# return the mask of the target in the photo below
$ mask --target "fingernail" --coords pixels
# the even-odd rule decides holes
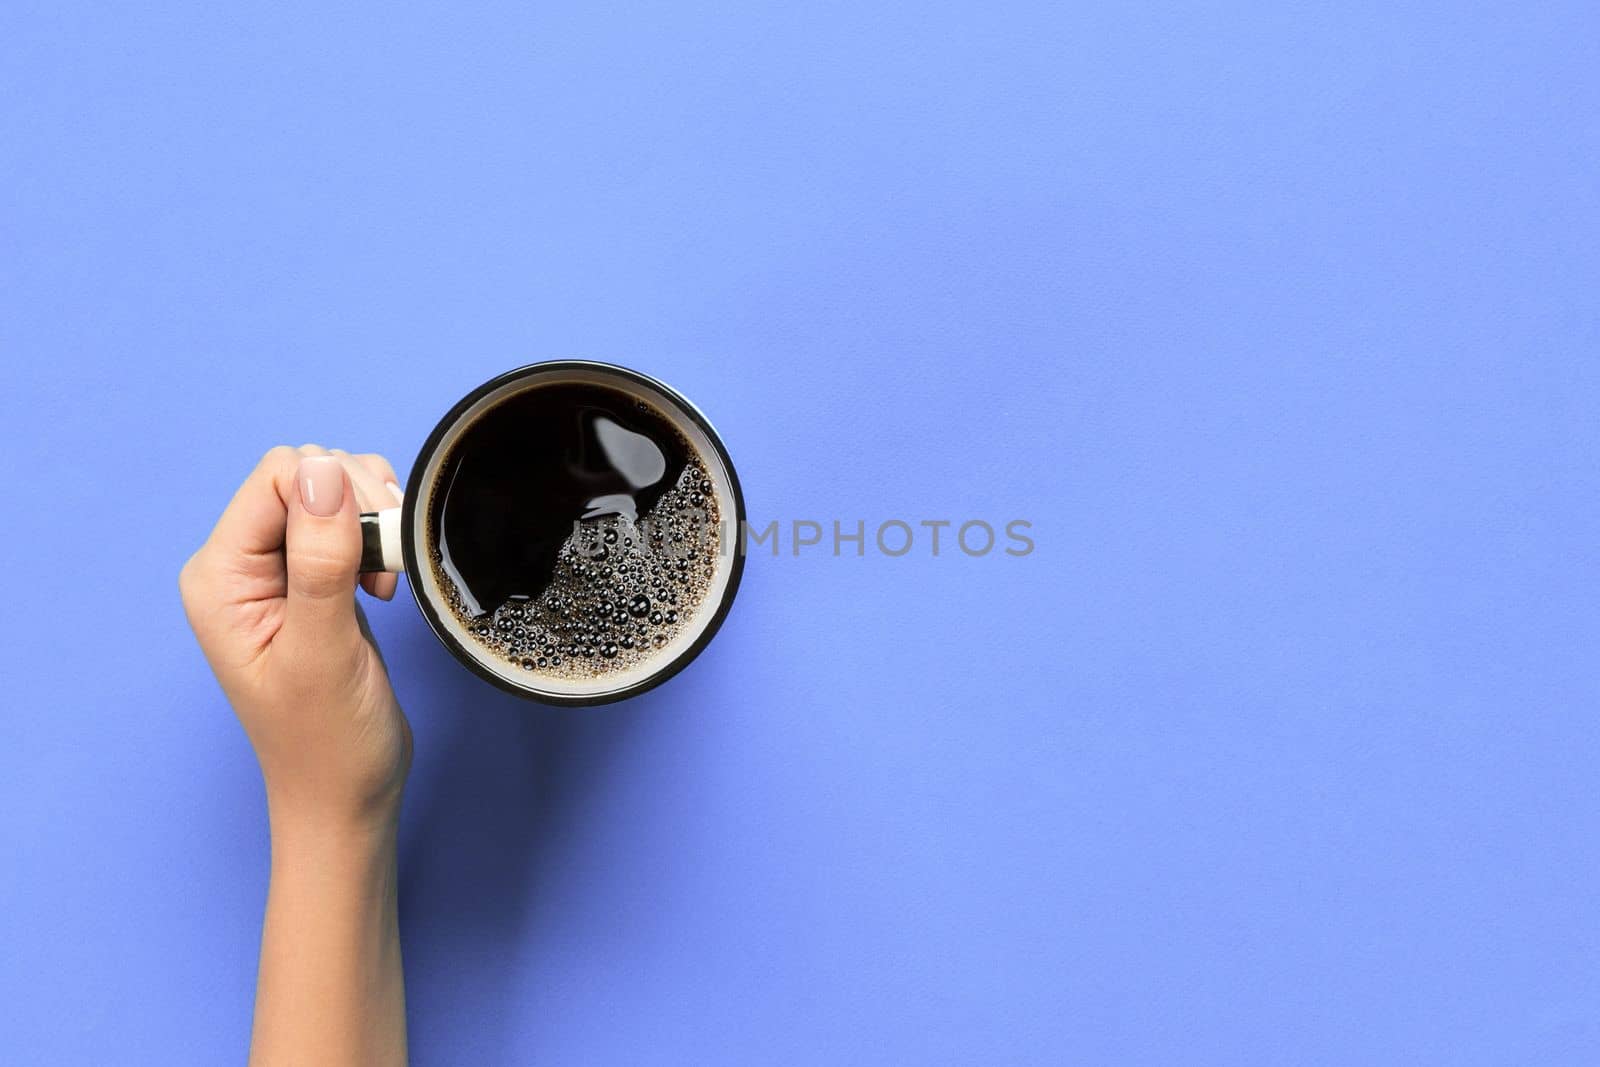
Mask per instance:
[[[397,483],[391,481],[386,483],[387,486],[395,498],[397,503],[403,503],[404,497],[403,491]]]
[[[325,517],[336,514],[341,508],[344,488],[343,470],[339,459],[329,456],[302,458],[298,470],[298,481],[302,503],[306,510],[314,515]]]

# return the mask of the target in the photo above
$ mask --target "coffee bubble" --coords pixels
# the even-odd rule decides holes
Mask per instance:
[[[701,550],[680,561],[685,545],[668,537],[627,537],[625,520],[615,515],[581,522],[560,548],[546,587],[539,593],[507,601],[488,613],[474,616],[435,552],[435,572],[453,614],[478,645],[529,675],[581,681],[626,671],[646,662],[693,620],[704,604],[716,571],[716,538],[695,538],[690,520],[717,522],[716,500],[700,487],[709,485],[709,473],[697,458],[688,459],[672,487],[660,496],[650,513],[657,529],[688,529],[687,543]],[[598,565],[591,547],[596,543],[607,545],[630,562],[620,566]]]

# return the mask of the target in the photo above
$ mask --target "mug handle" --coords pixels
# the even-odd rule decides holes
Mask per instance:
[[[361,513],[359,517],[362,537],[361,573],[391,572],[400,573],[404,571],[404,563],[402,545],[402,508],[397,506],[374,512]]]

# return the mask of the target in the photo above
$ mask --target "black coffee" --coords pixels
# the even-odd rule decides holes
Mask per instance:
[[[718,507],[707,468],[683,435],[650,405],[618,390],[590,384],[552,384],[518,393],[477,418],[454,443],[441,466],[429,500],[429,536],[435,573],[458,619],[485,650],[528,671],[564,678],[591,677],[635,667],[672,639],[700,610],[716,566]]]

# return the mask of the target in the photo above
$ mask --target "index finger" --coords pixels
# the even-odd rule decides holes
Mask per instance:
[[[280,552],[284,546],[289,494],[294,492],[294,477],[302,455],[289,446],[279,446],[269,450],[236,492],[214,527],[207,544],[221,550],[242,555],[264,555]]]

